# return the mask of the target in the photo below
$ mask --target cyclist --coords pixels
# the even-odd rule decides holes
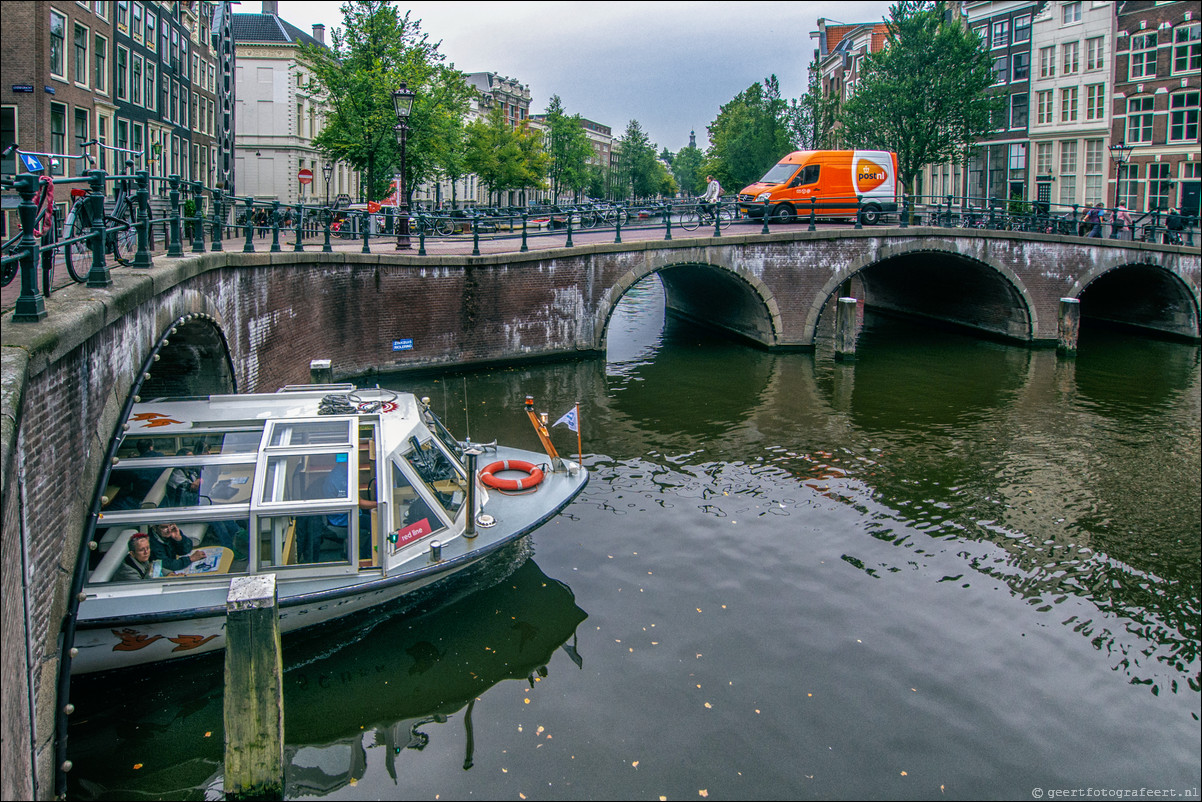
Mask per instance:
[[[705,193],[700,202],[700,206],[699,210],[702,212],[715,212],[716,206],[720,199],[722,191],[720,184],[712,175],[707,175],[706,179],[707,183],[707,188]]]

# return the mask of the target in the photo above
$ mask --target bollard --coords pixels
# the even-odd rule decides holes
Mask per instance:
[[[721,229],[720,200],[715,200],[713,211],[714,211],[715,221],[714,237],[721,237]]]
[[[303,252],[304,249],[302,239],[303,234],[304,214],[305,208],[303,204],[297,204],[296,209],[297,216],[296,221],[295,236],[295,240],[293,248],[293,252]]]
[[[332,360],[328,359],[315,359],[310,361],[310,383],[315,384],[333,384],[332,371]]]
[[[280,216],[279,214],[280,202],[278,199],[272,201],[272,241],[269,252],[281,252],[279,237],[280,227],[279,229]]]
[[[522,240],[520,250],[520,252],[528,252],[527,235],[527,231],[528,213],[524,211],[522,214]]]
[[[331,237],[331,225],[332,213],[328,206],[324,211],[324,243],[322,247],[322,253],[328,253],[332,252]]]
[[[224,762],[224,791],[226,798],[282,798],[284,761],[283,756],[284,733],[282,661],[276,576],[272,573],[233,578],[227,595],[224,706],[225,751]]]
[[[193,234],[192,253],[205,253],[204,236],[204,222],[202,184],[198,181],[192,182],[193,199],[195,210],[195,217],[193,225]]]
[[[421,226],[418,231],[419,243],[418,255],[423,256],[428,255],[425,246],[425,240],[426,230],[425,226]]]
[[[565,247],[572,248],[573,246],[572,232],[571,217],[570,213],[567,218],[567,234],[566,238]],[[554,219],[552,216],[552,220]]]
[[[853,360],[855,356],[856,345],[857,299],[853,297],[839,297],[836,311],[835,352],[836,359],[843,360]]]
[[[244,199],[246,206],[244,217],[244,222],[245,240],[243,248],[243,253],[254,253],[255,249],[253,239],[255,232],[253,198],[248,196]]]
[[[219,189],[212,190],[213,204],[212,237],[211,235],[211,251],[219,252],[224,250],[223,245],[222,233],[223,227],[223,215],[224,213],[222,191]]]
[[[856,216],[854,228],[860,231],[863,227],[862,222],[862,195],[857,194],[856,198],[857,202]]]
[[[135,257],[130,266],[134,268],[149,268],[153,266],[150,254],[150,247],[149,243],[150,231],[149,184],[149,172],[145,170],[137,170],[136,175],[137,188],[134,202],[130,205],[134,215],[134,224],[137,234],[137,249]]]
[[[1076,355],[1080,318],[1080,299],[1062,296],[1059,300],[1058,321],[1058,340],[1057,349],[1058,353],[1067,356],[1072,356]]]
[[[901,219],[898,227],[904,228],[908,228],[909,206],[909,195],[903,197]]]
[[[766,198],[763,203],[762,218],[762,227],[761,234],[770,234],[769,221],[769,211],[770,201]]]
[[[664,216],[666,228],[664,241],[672,240],[671,227],[671,219],[673,211],[670,201],[667,205]]]
[[[87,278],[87,287],[92,288],[101,288],[110,286],[112,281],[105,257],[106,250],[105,213],[104,209],[106,174],[104,170],[91,170],[89,201],[91,205],[91,212],[93,235],[91,242],[92,254],[92,265]]]
[[[623,214],[619,214],[616,219],[615,232],[615,244],[621,244],[621,230]]]
[[[816,231],[816,196],[810,196],[810,210],[808,231],[812,232]]]
[[[370,254],[369,238],[370,234],[371,221],[369,211],[361,212],[363,224],[362,233],[363,245],[362,243],[361,253],[366,254]]]
[[[21,292],[14,309],[13,322],[35,322],[46,317],[47,313],[42,295],[38,292],[37,281],[38,243],[34,233],[37,206],[33,200],[37,190],[38,178],[31,174],[21,174],[14,179],[14,185],[21,198],[18,210],[21,228],[20,248],[23,252],[20,261],[21,283]]]
[[[169,226],[169,242],[166,257],[183,257],[182,242],[182,212],[180,206],[180,194],[181,178],[177,175],[169,176],[170,190],[169,196],[171,209],[171,220]]]

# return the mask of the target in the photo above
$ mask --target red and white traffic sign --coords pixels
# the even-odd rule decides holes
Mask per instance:
[[[298,173],[298,179],[300,183],[305,185],[310,184],[313,180],[313,174],[311,170],[307,168],[303,168]]]

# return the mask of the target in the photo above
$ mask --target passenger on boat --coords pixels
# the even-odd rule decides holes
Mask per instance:
[[[359,559],[371,559],[371,526],[370,511],[379,505],[376,501],[359,498],[358,502],[360,515]],[[328,474],[323,487],[323,495],[327,498],[346,498],[348,494],[348,477],[344,465],[341,470],[337,467]],[[349,516],[345,513],[326,516],[326,527],[345,544],[349,522]]]
[[[130,536],[128,543],[128,553],[113,575],[113,581],[136,581],[152,577],[152,567],[151,550],[148,535],[140,532]]]
[[[192,541],[185,537],[176,524],[166,523],[151,526],[150,547],[152,559],[161,560],[163,572],[175,572],[187,567],[192,563],[204,559],[205,553],[199,550],[192,551]]]
[[[136,509],[142,505],[143,501],[162,472],[163,468],[144,468],[130,471],[126,475],[129,484],[112,503],[111,509]],[[135,446],[136,450],[135,457],[139,459],[161,457],[166,456],[154,449],[154,440],[148,438],[137,439]]]
[[[168,479],[167,487],[170,506],[179,507],[197,506],[201,504],[202,471],[194,466],[182,466],[174,469]],[[237,523],[227,520],[212,520],[207,524],[223,547],[235,550],[235,539],[239,531]],[[193,456],[195,452],[191,449],[182,448],[176,456]],[[199,441],[200,453],[209,453],[209,448]],[[211,499],[206,498],[206,503],[211,503]]]

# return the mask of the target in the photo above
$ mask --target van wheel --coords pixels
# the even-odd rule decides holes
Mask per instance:
[[[881,215],[881,208],[875,205],[864,206],[861,215],[863,224],[871,226],[875,225],[880,221]]]
[[[780,204],[772,209],[771,216],[773,222],[780,223],[792,223],[796,218],[796,212],[789,204]]]

